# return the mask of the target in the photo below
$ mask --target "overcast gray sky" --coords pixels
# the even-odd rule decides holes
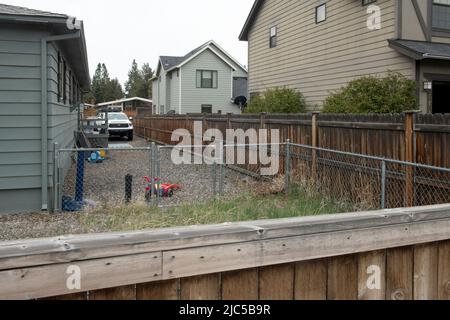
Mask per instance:
[[[3,3],[59,13],[69,14],[84,21],[87,43],[91,77],[98,62],[106,63],[111,76],[116,77],[123,83],[126,79],[132,60],[136,59],[140,66],[145,62],[149,63],[154,70],[159,55],[184,55],[196,47],[209,40],[214,40],[244,65],[247,65],[247,43],[238,41],[238,36],[254,1],[252,0],[97,0],[0,0]]]

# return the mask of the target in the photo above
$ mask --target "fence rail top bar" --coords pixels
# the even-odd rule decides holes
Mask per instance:
[[[322,151],[342,155],[357,157],[366,159],[392,163],[408,166],[411,166],[421,168],[441,171],[445,172],[450,173],[450,168],[439,167],[433,166],[417,163],[403,161],[387,158],[380,157],[354,153],[323,148],[300,144],[290,143],[290,146],[303,148],[318,151]]]
[[[107,152],[112,151],[150,151],[152,147],[132,147],[128,148],[124,147],[125,148],[82,148],[62,149],[58,149],[57,152],[90,152],[103,151]]]
[[[431,223],[443,222],[443,226],[450,222],[450,204],[423,207],[396,209],[367,212],[328,215],[307,217],[232,223],[206,226],[195,226],[131,232],[99,234],[74,235],[51,238],[20,240],[0,243],[0,270],[6,270],[26,267],[95,259],[183,249],[242,243],[253,243],[257,241],[266,241],[296,237],[318,235],[329,235],[360,230],[368,230],[374,234],[381,230],[398,226]],[[434,233],[432,229],[427,234],[427,242],[438,241],[450,239],[450,228],[447,228],[444,237],[442,233]],[[423,234],[409,235],[419,242]],[[398,237],[398,244],[404,244],[405,237]]]

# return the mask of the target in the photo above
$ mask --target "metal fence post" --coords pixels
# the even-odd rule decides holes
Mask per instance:
[[[383,160],[382,162],[381,175],[381,209],[385,209],[386,207],[386,161]]]
[[[157,175],[157,162],[158,164],[157,151],[156,144],[154,141],[152,144],[152,176],[150,177],[151,181],[151,199],[153,196],[157,197],[155,185],[156,182],[155,178]],[[157,204],[157,199],[155,199],[155,204]]]
[[[160,203],[161,189],[161,153],[160,148],[159,146],[155,148],[156,152],[156,176],[157,174],[156,180],[157,178],[156,185],[156,204],[158,207]],[[155,179],[154,177],[153,180]]]
[[[58,153],[58,143],[55,142],[53,145],[53,152],[54,154],[53,165],[53,211],[54,213],[58,211],[58,204],[59,202],[58,197],[59,193],[58,189],[59,187],[58,170],[59,166]]]
[[[222,140],[219,144],[220,158],[220,164],[219,183],[219,195],[222,196],[224,191],[224,144]]]
[[[150,192],[150,194],[148,200],[148,201],[150,205],[153,201],[154,189],[154,167],[155,163],[154,156],[154,143],[152,143],[149,150],[149,162],[150,160],[149,167],[149,183],[151,184],[149,192]]]
[[[215,161],[212,166],[212,170],[213,186],[213,197],[216,197],[217,195],[217,164]]]
[[[76,178],[75,197],[75,201],[80,202],[80,204],[83,200],[84,194],[84,184],[85,162],[85,152],[83,151],[77,151],[77,155],[76,174]]]
[[[291,141],[292,140],[288,139],[286,141],[286,146],[285,165],[285,191],[286,195],[288,195],[290,191],[290,184],[291,176],[290,178],[291,172],[291,153],[290,151]]]

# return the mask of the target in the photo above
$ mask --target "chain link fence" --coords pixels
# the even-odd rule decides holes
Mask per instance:
[[[108,149],[65,149],[57,151],[57,158],[59,182],[56,194],[54,207],[63,211],[78,211],[90,207],[102,207],[106,208],[119,206],[125,203],[134,202],[145,202],[145,177],[150,176],[153,162],[150,148],[112,148]]]
[[[202,157],[207,148],[201,146],[185,146],[181,149],[173,146],[158,146],[153,143],[150,147],[136,148],[132,147],[122,148],[90,149],[60,149],[55,151],[56,171],[54,175],[55,182],[54,208],[58,211],[72,212],[89,210],[91,208],[102,208],[106,209],[127,204],[154,205],[162,207],[176,206],[194,203],[206,202],[219,196],[232,197],[245,192],[245,180],[248,176],[225,167],[215,158]],[[183,150],[194,150],[189,155],[189,160],[184,163],[175,162],[176,154],[183,155]],[[200,147],[200,152],[195,152]]]
[[[221,142],[212,147],[200,146],[152,146],[139,148],[77,149],[62,149],[55,152],[55,198],[54,209],[65,211],[80,211],[91,208],[110,208],[132,203],[155,205],[162,207],[198,203],[208,201],[219,196],[232,198],[248,192],[249,185],[241,182],[260,177],[261,169],[267,166],[258,156],[262,152],[275,157],[279,164],[277,168],[278,178],[284,174],[284,187],[286,194],[298,187],[350,204],[356,211],[450,203],[450,169],[429,166],[351,153],[325,149],[292,143],[288,142],[279,144],[225,145]],[[238,161],[239,150],[243,150],[244,160]],[[181,163],[177,159],[185,159]]]
[[[405,162],[395,160],[319,148],[287,142],[284,148],[286,172],[286,190],[292,189],[292,184],[296,184],[349,203],[362,210],[396,208],[450,203],[450,169]]]

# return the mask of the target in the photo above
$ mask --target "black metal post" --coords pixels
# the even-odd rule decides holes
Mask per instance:
[[[133,176],[128,174],[127,174],[125,178],[125,201],[128,205],[131,201],[132,197],[132,192]]]

